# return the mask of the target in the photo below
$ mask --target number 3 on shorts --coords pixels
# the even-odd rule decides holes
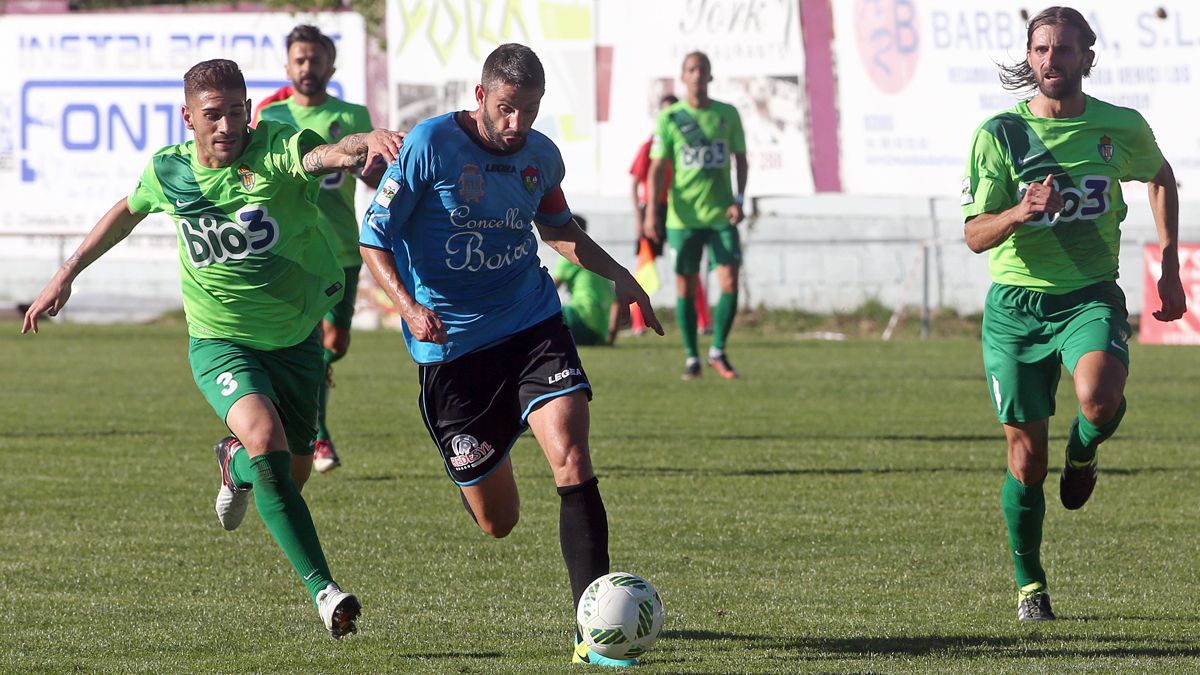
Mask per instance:
[[[238,386],[238,383],[231,372],[227,371],[217,376],[216,383],[224,386],[220,394],[227,397],[237,390]]]

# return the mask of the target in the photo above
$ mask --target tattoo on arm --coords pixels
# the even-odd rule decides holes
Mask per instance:
[[[331,146],[323,145],[315,148],[304,155],[302,161],[303,167],[306,172],[312,175],[318,175],[326,173],[325,157]]]
[[[319,145],[303,155],[302,164],[305,171],[312,175],[320,175],[343,169],[361,167],[365,162],[367,151],[366,134],[356,133],[345,137],[335,144]]]

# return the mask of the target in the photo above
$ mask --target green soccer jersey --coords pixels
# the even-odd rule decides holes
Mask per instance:
[[[609,330],[609,318],[612,306],[615,301],[614,285],[611,281],[578,266],[562,257],[558,263],[553,276],[565,284],[570,294],[570,305],[588,328],[602,338],[606,338]]]
[[[669,193],[669,207],[666,227],[672,229],[716,229],[730,226],[725,212],[734,202],[730,168],[732,155],[744,153],[746,149],[745,138],[739,114],[733,106],[713,99],[707,108],[693,108],[682,100],[664,110],[659,116],[650,154],[653,159],[673,159],[673,178]]]
[[[985,121],[976,131],[963,181],[961,202],[964,218],[1005,210],[1019,203],[1029,185],[1053,173],[1055,188],[1061,193],[1065,207],[1052,217],[1045,215],[1018,228],[1013,235],[990,251],[989,268],[993,282],[1060,295],[1097,282],[1117,279],[1121,222],[1128,212],[1119,181],[1148,181],[1155,176],[1165,162],[1148,125],[1138,111],[1109,104],[1088,96],[1084,114],[1073,118],[1045,118],[1032,115],[1026,101]]]
[[[228,168],[209,169],[197,163],[194,141],[163,148],[151,159],[127,202],[132,213],[166,212],[176,222],[184,306],[190,335],[199,338],[223,338],[257,349],[269,350],[292,346],[306,339],[326,312],[341,298],[344,274],[334,255],[329,237],[316,223],[319,177],[309,175],[302,166],[303,152],[322,143],[314,132],[298,132],[286,125],[265,122],[252,131],[245,152]]]
[[[301,106],[292,97],[267,105],[258,112],[259,120],[284,122],[297,129],[309,129],[321,136],[325,143],[335,143],[347,134],[371,132],[372,124],[366,107],[348,103],[331,96],[320,106]],[[359,249],[359,223],[355,213],[354,203],[356,182],[352,173],[339,171],[324,176],[317,202],[320,214],[319,221],[332,234],[339,263],[344,267],[360,266],[362,261]]]

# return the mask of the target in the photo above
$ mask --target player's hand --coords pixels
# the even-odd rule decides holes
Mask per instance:
[[[648,296],[639,283],[627,272],[614,282],[616,301],[626,308],[634,303],[638,304],[642,312],[644,323],[660,336],[664,335],[663,329],[655,314]]]
[[[375,129],[367,135],[367,153],[362,170],[363,175],[381,175],[386,166],[397,160],[406,132],[397,132],[385,129]]]
[[[1027,189],[1020,203],[1022,211],[1022,221],[1027,222],[1040,218],[1043,213],[1056,214],[1063,208],[1063,202],[1061,194],[1054,187],[1053,174],[1048,174],[1043,182],[1030,184]]]
[[[1162,275],[1157,284],[1158,293],[1162,307],[1151,314],[1159,321],[1166,322],[1178,320],[1186,313],[1186,296],[1177,269],[1173,271],[1164,268]]]
[[[659,220],[658,214],[656,209],[647,206],[646,212],[642,220],[642,235],[647,239],[654,243],[661,243],[661,239],[658,232]]]
[[[744,218],[744,212],[741,204],[734,203],[727,208],[726,214],[730,225],[738,225]]]
[[[56,276],[41,292],[24,315],[21,333],[25,334],[30,330],[37,334],[39,328],[38,321],[43,313],[47,314],[52,317],[57,315],[62,308],[67,302],[71,294],[72,287],[70,282],[60,281]]]
[[[419,341],[445,345],[447,338],[447,332],[444,325],[438,316],[430,309],[418,303],[414,302],[412,306],[402,311],[401,315],[413,337]]]

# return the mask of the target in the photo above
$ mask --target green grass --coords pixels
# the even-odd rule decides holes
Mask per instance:
[[[594,386],[592,448],[611,522],[613,567],[645,575],[661,590],[669,618],[642,673],[1197,671],[1200,667],[1200,580],[1195,421],[1200,392],[1200,354],[1195,349],[1134,347],[1129,413],[1118,436],[1104,446],[1098,492],[1080,513],[1062,510],[1050,479],[1044,552],[1060,622],[1020,626],[999,504],[1005,449],[982,382],[978,344],[971,339],[817,342],[747,330],[736,336],[732,353],[744,379],[679,382],[681,360],[675,339],[642,338],[582,353]],[[350,356],[339,365],[331,421],[346,465],[329,477],[314,476],[305,492],[336,576],[365,606],[360,635],[336,644],[326,637],[306,594],[255,515],[233,534],[220,529],[211,508],[218,481],[210,446],[224,431],[191,383],[181,326],[46,326],[40,336],[18,336],[16,324],[0,323],[0,666],[4,672],[580,672],[566,663],[573,616],[557,539],[557,499],[546,463],[529,437],[513,449],[523,501],[522,522],[508,539],[493,541],[474,529],[417,415],[415,373],[397,334],[358,332]],[[1053,465],[1060,464],[1067,415],[1052,424]],[[1058,409],[1074,410],[1070,381],[1064,380]]]

